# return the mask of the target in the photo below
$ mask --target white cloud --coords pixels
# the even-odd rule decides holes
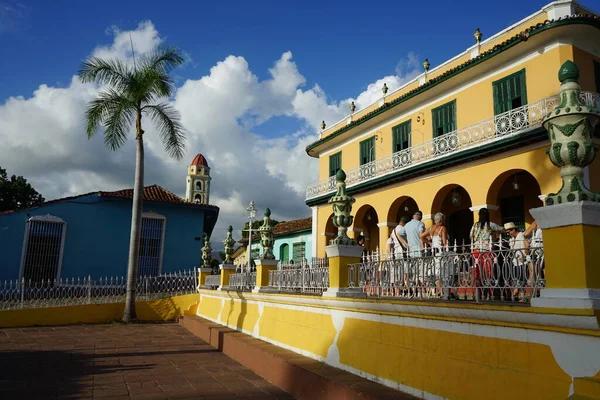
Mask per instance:
[[[311,214],[304,202],[304,188],[317,179],[317,160],[307,157],[305,147],[316,139],[321,119],[330,125],[347,115],[349,102],[354,100],[359,108],[378,99],[384,81],[392,91],[415,74],[416,57],[410,54],[401,76],[389,76],[372,83],[354,99],[345,99],[338,102],[330,101],[318,85],[305,89],[306,78],[302,76],[289,51],[282,54],[269,71],[270,78],[261,81],[252,71],[244,57],[231,55],[215,64],[207,75],[182,82],[172,101],[181,114],[187,133],[188,151],[183,160],[176,161],[168,158],[158,137],[150,123],[144,126],[146,133],[145,184],[158,184],[180,195],[184,194],[186,165],[197,152],[203,153],[211,166],[211,202],[221,208],[219,222],[213,236],[217,248],[225,234],[225,227],[231,224],[238,231],[245,221],[245,207],[253,199],[260,210],[270,206],[276,219],[302,218]],[[57,88],[43,84],[28,98],[11,96],[0,108],[0,160],[9,173],[23,175],[48,199],[99,190],[113,190],[132,186],[135,156],[133,136],[120,151],[112,152],[104,147],[101,132],[91,140],[87,140],[83,118],[86,105],[99,91],[94,85],[83,84],[74,76],[68,88]],[[95,48],[91,54],[100,57],[116,57],[132,63],[131,39],[134,45],[136,57],[164,42],[153,24],[147,20],[132,31],[122,31],[111,27],[112,43]],[[260,124],[276,116],[288,116],[302,121],[304,126],[293,134],[270,138],[259,135]]]

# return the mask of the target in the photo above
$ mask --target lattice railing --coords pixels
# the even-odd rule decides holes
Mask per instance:
[[[220,286],[220,281],[221,275],[210,275],[205,278],[205,286],[209,286],[213,288],[216,288]]]
[[[256,282],[256,272],[243,272],[241,273],[237,273],[229,275],[229,282],[228,286],[236,290],[250,290],[254,289]]]
[[[535,128],[541,126],[542,118],[559,104],[558,96],[553,96],[523,106],[481,121],[416,145],[350,170],[346,171],[347,178],[346,183],[348,187],[429,161],[440,159],[452,154],[495,141],[499,141],[528,129]],[[335,191],[335,176],[308,186],[306,193],[306,200]],[[600,94],[589,92],[580,92],[580,98],[585,104],[598,108],[600,104]]]
[[[85,278],[77,278],[33,281],[34,280],[8,280],[0,283],[0,309],[38,308],[88,304],[119,303],[125,301],[126,287],[126,277],[109,277],[93,279],[89,276]],[[189,270],[180,272],[156,276],[138,277],[136,283],[136,300],[145,300],[161,298],[197,292],[197,275],[196,270]]]
[[[269,287],[275,288],[281,291],[308,292],[322,292],[328,289],[329,283],[329,264],[327,258],[312,258],[311,264],[303,262],[298,265],[288,264],[279,264],[279,270],[269,271]]]

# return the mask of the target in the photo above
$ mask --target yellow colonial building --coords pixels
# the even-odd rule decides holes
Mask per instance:
[[[557,89],[558,85],[557,72],[565,60],[572,60],[580,67],[583,101],[598,108],[600,87],[600,20],[598,15],[574,2],[561,0],[554,2],[502,31],[482,41],[482,31],[474,29],[474,44],[462,53],[438,66],[431,66],[425,60],[423,74],[390,93],[384,84],[381,100],[360,110],[351,105],[348,117],[322,129],[319,140],[307,146],[307,154],[319,159],[319,181],[307,187],[306,202],[313,210],[313,255],[325,256],[324,248],[336,231],[331,220],[332,208],[326,203],[335,190],[335,174],[341,167],[347,174],[348,193],[356,198],[354,224],[349,230],[355,237],[361,233],[366,237],[365,247],[371,250],[382,249],[391,229],[403,215],[410,216],[417,209],[422,210],[426,226],[437,211],[445,213],[452,243],[468,241],[469,231],[480,208],[487,207],[496,223],[514,222],[523,228],[534,221],[527,210],[542,205],[545,194],[558,191],[561,184],[559,172],[551,163],[546,153],[549,146],[548,134],[541,125],[542,117],[558,105]],[[600,161],[596,160],[586,170],[585,178],[591,190],[600,191]]]

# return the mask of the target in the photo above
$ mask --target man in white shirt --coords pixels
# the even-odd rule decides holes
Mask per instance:
[[[529,246],[529,242],[525,238],[523,233],[519,231],[515,224],[511,222],[504,224],[504,228],[510,237],[509,242],[509,246],[511,250],[511,255],[513,267],[515,268],[513,275],[516,278],[514,282],[509,282],[513,287],[513,296],[523,299],[525,298],[525,292],[519,289],[523,284],[526,279],[529,281],[526,276],[529,271],[530,277],[533,272],[530,267],[528,272],[525,264]]]

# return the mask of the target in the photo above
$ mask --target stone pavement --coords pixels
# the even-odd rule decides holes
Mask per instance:
[[[293,399],[289,395],[223,354],[175,323],[164,324],[100,325],[85,325],[53,327],[0,329],[0,399],[104,399],[108,400],[135,399]]]

